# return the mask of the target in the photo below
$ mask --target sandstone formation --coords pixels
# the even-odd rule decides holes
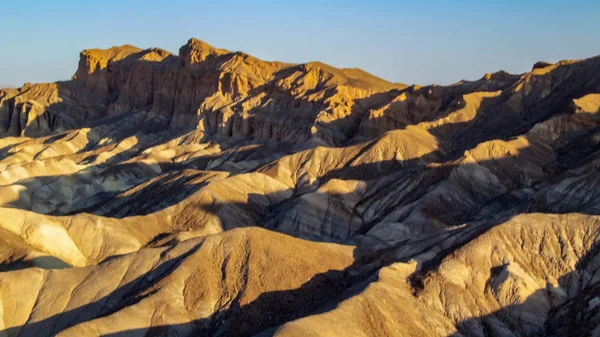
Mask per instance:
[[[529,73],[514,75],[501,71],[448,86],[421,86],[387,82],[358,69],[338,69],[321,63],[293,64],[263,61],[243,53],[215,48],[193,38],[175,54],[156,48],[144,50],[131,46],[84,50],[72,80],[0,89],[0,336],[561,336],[600,336],[600,57],[554,63],[537,62]]]

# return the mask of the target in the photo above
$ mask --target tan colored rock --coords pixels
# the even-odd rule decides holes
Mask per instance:
[[[535,65],[533,71],[515,76],[502,71],[447,86],[410,86],[388,82],[357,69],[338,69],[315,61],[300,65],[263,61],[246,54],[219,49],[192,38],[175,55],[156,47],[144,50],[130,46],[84,50],[72,81],[27,85],[0,91],[0,336],[150,336],[167,335],[190,336],[525,336],[598,335],[600,281],[598,249],[600,202],[600,58]]]

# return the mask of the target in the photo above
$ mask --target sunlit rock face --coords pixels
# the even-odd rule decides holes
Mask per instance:
[[[246,54],[219,49],[197,39],[191,39],[175,54],[156,48],[144,50],[131,46],[84,50],[72,80],[0,89],[0,336],[591,336],[600,336],[600,70],[600,58],[535,64],[531,72],[515,75],[500,71],[448,86],[422,86],[391,83],[357,69],[338,69],[321,63],[293,64],[263,61]]]

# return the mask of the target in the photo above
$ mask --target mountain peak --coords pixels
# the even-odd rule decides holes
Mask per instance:
[[[78,68],[74,76],[74,79],[81,79],[85,78],[90,74],[107,67],[108,63],[121,60],[135,53],[139,53],[143,49],[127,44],[120,46],[113,46],[107,49],[85,49],[80,54],[80,59]]]
[[[116,61],[124,58],[132,54],[142,51],[142,49],[128,44],[120,46],[113,46],[107,49],[102,49],[96,48],[83,50],[80,55],[101,60],[106,62],[111,61]]]
[[[225,54],[230,53],[228,50],[222,49],[218,49],[209,44],[205,42],[195,38],[191,38],[185,45],[180,48],[179,52],[179,56],[184,60],[186,67],[203,61],[212,56],[217,56]]]

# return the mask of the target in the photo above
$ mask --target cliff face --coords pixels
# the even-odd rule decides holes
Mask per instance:
[[[528,91],[529,81],[548,81],[554,77],[559,88],[551,88],[549,83],[537,85],[545,90],[562,90],[562,80],[572,75],[561,71],[578,72],[577,67],[561,67],[554,65],[536,69],[522,78],[501,72],[486,75],[479,81],[461,82],[448,87],[408,87],[387,82],[355,69],[337,69],[318,63],[295,65],[262,61],[245,54],[218,49],[196,39],[190,39],[177,56],[156,48],[144,50],[130,46],[114,47],[106,50],[92,49],[81,52],[79,67],[71,81],[53,84],[25,86],[19,91],[4,90],[2,96],[2,117],[5,135],[42,135],[75,127],[112,115],[142,110],[151,118],[164,118],[171,129],[188,130],[195,128],[206,135],[282,140],[300,142],[313,139],[319,143],[338,146],[354,138],[361,139],[377,137],[387,131],[443,117],[456,109],[465,94],[503,90],[503,95],[493,105],[493,109],[513,110],[525,105],[540,105],[544,99],[550,107],[558,95],[545,98],[548,93]],[[580,92],[572,97],[560,97],[564,102],[593,90],[594,80],[587,88],[569,88],[567,92]],[[581,69],[574,77],[594,73],[593,69]],[[518,120],[490,121],[490,125],[502,122],[514,125]],[[539,118],[538,112],[531,112],[532,124]],[[492,111],[490,116],[507,116]]]
[[[127,46],[83,51],[73,80],[0,90],[0,335],[17,336],[147,335],[274,336],[524,336],[597,335],[599,322],[600,236],[600,58],[537,64],[526,74],[489,73],[475,81],[461,81],[449,86],[409,86],[385,81],[357,69],[339,69],[317,62],[297,65],[262,61],[243,53],[218,49],[193,38],[175,55],[160,49],[143,49]]]
[[[357,125],[364,110],[356,101],[376,93],[404,87],[387,82],[353,69],[339,70],[320,63],[297,65],[261,61],[243,53],[217,49],[197,39],[192,39],[181,48],[179,57],[159,49],[141,50],[131,46],[114,47],[106,50],[86,50],[81,53],[79,67],[71,82],[62,83],[65,89],[52,85],[42,90],[48,91],[47,96],[63,97],[72,95],[70,87],[80,87],[83,92],[70,99],[78,101],[77,108],[85,109],[83,95],[90,93],[103,103],[103,114],[82,120],[82,124],[105,116],[140,110],[145,110],[149,118],[164,117],[171,128],[189,130],[196,126],[202,133],[280,140],[285,138],[306,140],[315,134],[327,142],[338,143],[351,137]],[[16,109],[31,119],[35,119],[45,107],[52,116],[58,114],[52,106],[56,100],[42,98],[32,92],[13,102],[7,102],[3,116]],[[21,134],[27,126],[39,135],[60,129],[60,125],[39,126],[26,124],[10,130],[9,135]],[[18,106],[23,100],[39,102],[43,107],[36,108]],[[340,133],[326,125],[339,120],[344,121],[340,128],[348,128]],[[80,111],[59,111],[68,118],[76,118]],[[13,96],[7,93],[6,101]]]

